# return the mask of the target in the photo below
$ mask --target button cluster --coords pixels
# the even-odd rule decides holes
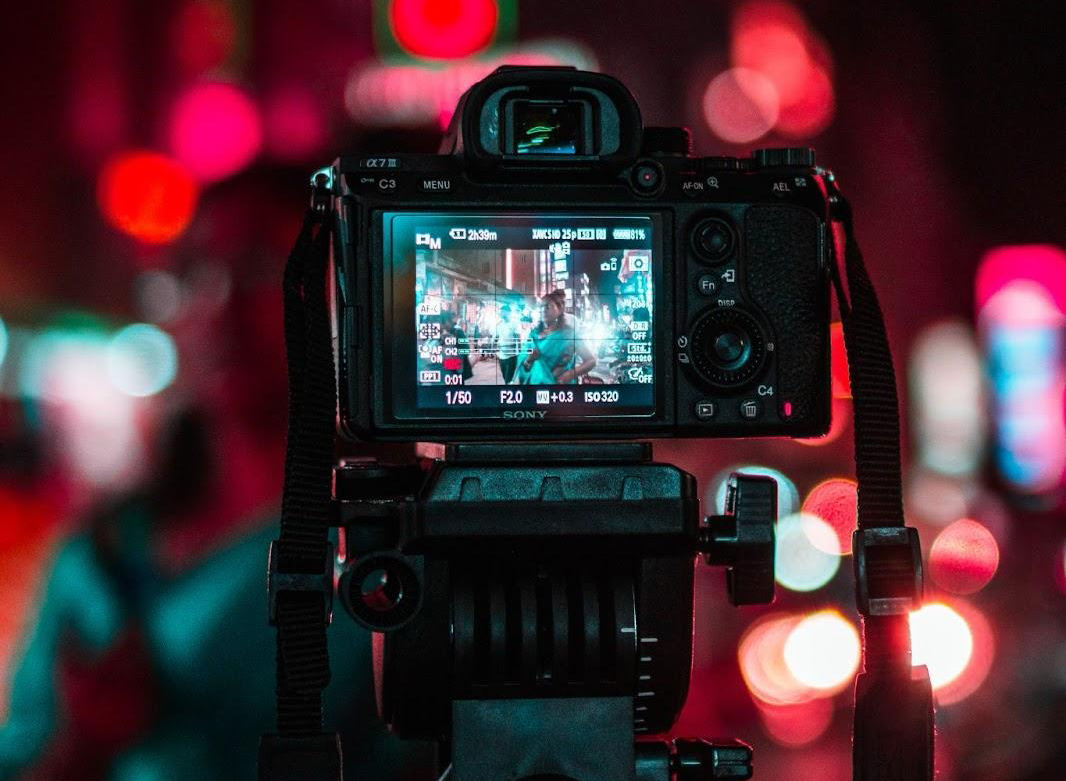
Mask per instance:
[[[755,398],[742,399],[737,406],[738,415],[745,420],[757,420],[762,416],[763,408],[761,401]],[[701,399],[694,404],[694,414],[697,419],[703,421],[714,419],[718,415],[719,409],[718,402],[708,399]]]

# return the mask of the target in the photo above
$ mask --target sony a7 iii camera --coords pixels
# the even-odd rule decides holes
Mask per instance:
[[[463,96],[438,155],[342,156],[330,171],[339,226],[334,244],[335,296],[342,430],[354,439],[431,441],[744,436],[815,436],[826,432],[830,420],[828,200],[812,149],[764,149],[749,158],[692,157],[684,128],[644,128],[633,96],[612,77],[561,68],[501,68]]]
[[[286,339],[290,365],[290,427],[280,536],[270,550],[270,616],[278,630],[278,735],[265,735],[260,748],[260,780],[341,779],[340,743],[322,728],[321,691],[330,681],[326,637],[335,589],[348,615],[374,633],[374,673],[379,715],[398,736],[438,742],[437,773],[450,781],[693,781],[752,777],[752,748],[738,740],[666,739],[687,696],[692,656],[695,562],[724,567],[730,601],[737,605],[769,603],[774,597],[776,482],[767,477],[733,474],[722,514],[703,516],[696,478],[673,465],[653,462],[646,441],[658,437],[818,436],[830,424],[830,287],[837,290],[855,377],[856,472],[861,500],[853,556],[868,662],[856,685],[854,778],[932,779],[932,694],[925,668],[911,668],[906,616],[921,600],[921,556],[916,533],[902,519],[896,382],[881,312],[854,239],[848,202],[808,148],[760,149],[749,158],[692,156],[682,128],[644,128],[633,96],[614,78],[565,68],[503,67],[463,95],[438,155],[344,156],[313,176],[312,208],[286,268]],[[364,458],[335,462],[338,409],[340,434],[360,441],[445,442],[444,458],[391,465]],[[834,258],[838,233],[848,280],[847,301]]]

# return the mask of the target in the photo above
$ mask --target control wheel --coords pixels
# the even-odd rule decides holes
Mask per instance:
[[[742,309],[731,307],[721,307],[710,310],[698,317],[691,331],[690,361],[693,368],[708,383],[719,388],[734,388],[742,386],[755,378],[763,367],[766,355],[766,341],[762,329],[754,317]]]

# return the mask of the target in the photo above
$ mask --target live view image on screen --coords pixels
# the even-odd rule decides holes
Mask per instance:
[[[394,221],[394,240],[414,244],[414,312],[418,407],[515,407],[544,409],[554,414],[574,414],[599,407],[650,411],[653,403],[654,353],[652,219],[645,217],[407,215]]]

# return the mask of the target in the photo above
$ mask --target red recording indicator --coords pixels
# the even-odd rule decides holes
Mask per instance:
[[[461,358],[457,357],[448,357],[443,360],[443,367],[445,371],[453,372],[457,372],[461,370]]]
[[[792,414],[792,402],[789,400],[784,400],[782,407],[783,416],[786,418],[790,418]]]

